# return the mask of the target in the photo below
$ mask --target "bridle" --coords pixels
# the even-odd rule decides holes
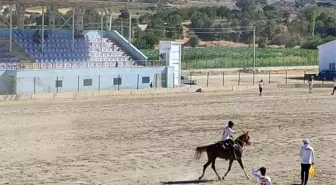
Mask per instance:
[[[248,143],[240,139],[236,139],[235,141],[236,145],[237,143],[238,145],[241,149],[243,152],[245,148],[245,147],[247,144]],[[241,142],[243,146],[240,146],[237,142],[237,141]]]

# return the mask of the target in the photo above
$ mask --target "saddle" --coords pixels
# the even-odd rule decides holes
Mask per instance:
[[[220,148],[221,148],[221,149],[226,151],[230,149],[231,148],[229,148],[224,145],[222,141],[220,141],[216,143],[216,146]]]

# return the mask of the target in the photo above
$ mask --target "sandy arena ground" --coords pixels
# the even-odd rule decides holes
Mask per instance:
[[[42,184],[97,184],[130,185],[136,184],[147,185],[168,181],[184,181],[197,179],[201,173],[202,167],[206,160],[205,154],[198,163],[193,160],[194,150],[197,146],[212,144],[221,138],[222,129],[229,119],[235,121],[237,130],[250,131],[252,146],[246,148],[243,159],[248,174],[255,168],[262,166],[267,167],[275,185],[289,185],[299,183],[299,152],[302,138],[309,138],[316,152],[316,170],[317,176],[311,179],[310,184],[334,184],[336,180],[336,164],[335,151],[336,127],[335,123],[336,97],[330,95],[331,89],[315,89],[313,94],[307,94],[307,89],[270,89],[266,86],[264,97],[258,97],[256,90],[232,92],[177,94],[134,97],[121,97],[99,98],[92,100],[69,100],[22,102],[0,102],[1,119],[0,124],[0,184],[31,185]],[[256,184],[254,179],[247,180],[236,161],[226,180],[204,183],[213,185],[226,184],[235,185],[239,184],[246,185]],[[217,169],[222,177],[228,166],[228,161],[217,160]],[[205,175],[205,179],[216,180],[215,174],[209,166]]]

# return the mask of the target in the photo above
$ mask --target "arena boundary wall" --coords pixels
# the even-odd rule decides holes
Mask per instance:
[[[279,84],[278,83],[277,88],[308,88],[308,84]],[[313,88],[332,88],[333,86],[333,84],[313,84]]]
[[[122,89],[117,91],[115,90],[106,90],[98,92],[94,91],[82,92],[72,92],[50,93],[31,94],[11,95],[0,95],[0,101],[18,101],[41,100],[51,100],[74,99],[86,99],[104,97],[118,97],[123,96],[127,97],[138,96],[149,96],[163,94],[189,93],[198,93],[195,91],[201,87],[189,87],[184,87],[168,88],[146,89]],[[238,91],[250,89],[257,89],[259,85],[241,85],[239,86],[233,86],[211,87],[202,87],[202,92],[210,92],[233,91]],[[267,88],[308,88],[307,84],[270,84]],[[313,88],[328,88],[332,87],[332,84],[315,84]]]
[[[178,87],[176,88],[168,88],[146,89],[124,89],[116,91],[114,90],[106,90],[98,92],[73,92],[51,93],[32,94],[10,95],[0,95],[0,101],[14,101],[35,100],[42,100],[65,99],[87,99],[97,97],[108,97],[123,96],[127,97],[132,96],[138,96],[155,95],[162,94],[185,93],[196,93],[196,91],[200,87]],[[240,86],[235,86],[213,87],[209,87],[201,88],[203,92],[209,92],[230,91],[236,91],[250,89],[255,89],[259,86],[255,85],[242,85]]]

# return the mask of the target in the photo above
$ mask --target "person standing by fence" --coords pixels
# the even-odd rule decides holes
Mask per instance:
[[[308,139],[304,139],[303,142],[304,145],[301,148],[299,155],[301,158],[301,185],[307,185],[308,180],[309,176],[309,171],[312,164],[313,166],[315,162],[315,158],[314,149],[310,146],[309,141]]]
[[[333,86],[333,91],[331,95],[334,95],[334,93],[336,90],[336,78],[334,76],[333,81],[334,79]]]
[[[263,86],[263,79],[261,79],[259,83],[259,96],[263,95],[262,94]]]
[[[313,78],[315,77],[311,76],[312,77],[308,79],[309,93],[312,93],[313,85]]]

